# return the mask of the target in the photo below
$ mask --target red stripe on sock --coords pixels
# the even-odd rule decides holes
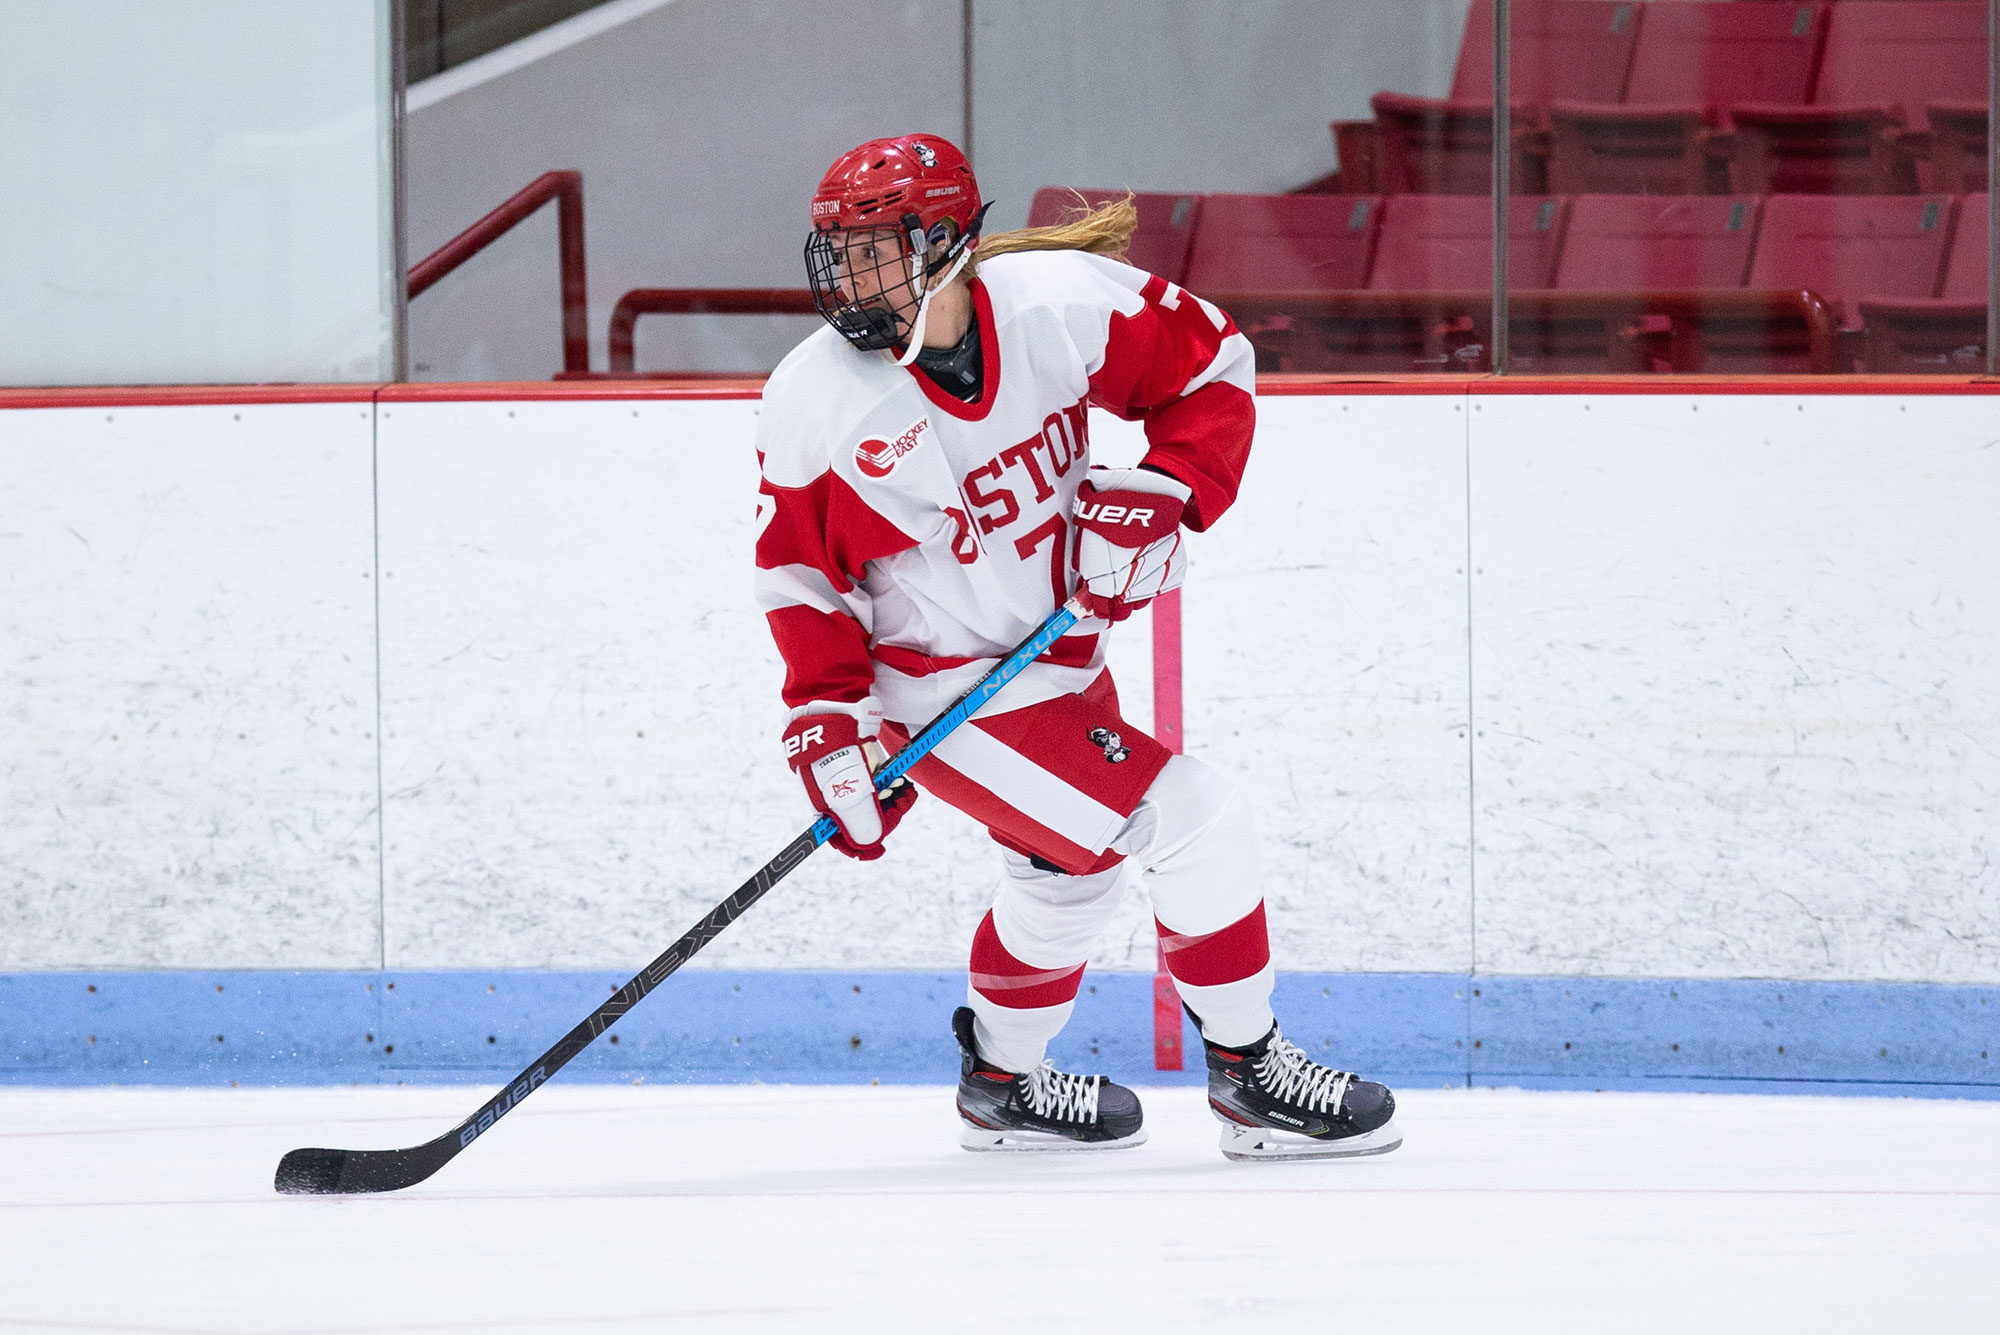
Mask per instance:
[[[1176,980],[1197,986],[1214,986],[1236,982],[1255,975],[1269,963],[1270,955],[1264,904],[1261,900],[1245,917],[1210,934],[1177,934],[1156,919],[1167,968]]]
[[[1000,943],[990,910],[976,931],[971,950],[970,969],[972,986],[986,999],[999,1006],[1014,1009],[1039,1009],[1071,1002],[1077,996],[1085,965],[1056,969],[1040,969],[1016,959]]]

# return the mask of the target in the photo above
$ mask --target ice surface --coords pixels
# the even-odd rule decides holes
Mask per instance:
[[[269,1183],[281,1152],[304,1144],[386,1148],[431,1138],[478,1102],[484,1091],[461,1086],[314,1090],[0,1090],[0,1330],[189,1332],[1034,1330],[1499,1332],[1992,1331],[2000,1305],[2000,1104],[1918,1100],[1412,1090],[1401,1101],[1407,1144],[1392,1156],[1343,1162],[1228,1164],[1197,1088],[1145,1089],[1152,1142],[1136,1150],[1064,1157],[968,1154],[957,1148],[948,1089],[558,1086],[545,1089],[426,1185],[384,1198],[280,1198]]]

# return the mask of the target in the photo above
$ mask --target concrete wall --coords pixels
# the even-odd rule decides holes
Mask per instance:
[[[1449,394],[1265,397],[1254,464],[1237,511],[1197,542],[1185,606],[1188,745],[1257,798],[1278,963],[1282,970],[1999,982],[2000,604],[1992,595],[2000,473],[1989,397]],[[415,402],[0,411],[0,715],[6,722],[0,837],[0,969],[619,967],[640,963],[784,843],[807,814],[776,753],[778,662],[749,595],[754,401]],[[921,803],[878,865],[816,857],[696,963],[701,967],[954,970],[989,894],[995,858],[981,831],[934,799]],[[1135,895],[1097,952],[1102,967],[1150,969],[1148,921]],[[1118,676],[1144,680],[1144,631],[1118,637]],[[1107,420],[1092,427],[1103,456],[1131,452]]]
[[[406,127],[409,245],[412,261],[426,255],[544,170],[575,167],[585,175],[593,366],[605,368],[605,323],[618,296],[637,286],[803,286],[804,201],[834,155],[868,138],[919,126],[957,136],[963,121],[961,5],[953,0],[615,0],[610,4],[413,87]],[[561,367],[554,210],[550,207],[411,304],[412,373],[429,380],[545,379]],[[766,369],[814,325],[801,319],[655,319],[642,326],[641,356],[688,369]],[[882,78],[866,62],[871,50],[896,73]]]
[[[804,200],[834,155],[869,137],[921,128],[966,139],[966,13],[971,13],[971,148],[997,229],[1021,224],[1034,190],[1045,184],[1128,185],[1136,189],[1285,190],[1333,169],[1330,119],[1367,115],[1367,97],[1381,87],[1438,94],[1448,85],[1469,0],[1091,0],[826,0],[613,0],[610,4],[411,88],[407,133],[410,257],[420,259],[542,171],[571,166],[585,173],[593,365],[605,368],[604,328],[617,297],[636,286],[801,286]],[[546,378],[560,368],[553,210],[523,226],[411,305],[411,348],[416,379]],[[768,370],[812,325],[810,318],[649,318],[640,324],[638,365],[699,370]]]

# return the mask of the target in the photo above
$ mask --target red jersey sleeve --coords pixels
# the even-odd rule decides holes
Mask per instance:
[[[868,597],[860,585],[866,563],[918,545],[870,507],[828,466],[793,486],[773,479],[784,474],[761,449],[755,588],[786,670],[783,698],[792,709],[814,701],[857,702],[870,694],[874,675],[869,653]]]
[[[1193,490],[1185,521],[1195,532],[1205,530],[1234,502],[1248,458],[1255,424],[1254,353],[1247,339],[1220,308],[1161,278],[1114,262],[1095,260],[1105,282],[1122,289],[1114,299],[1103,334],[1102,350],[1089,370],[1092,401],[1123,418],[1142,421],[1150,447],[1142,463],[1175,477]]]

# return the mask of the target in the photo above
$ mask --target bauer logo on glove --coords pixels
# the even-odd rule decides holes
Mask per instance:
[[[1178,480],[1150,470],[1094,467],[1079,489],[1073,516],[1079,531],[1074,556],[1079,598],[1090,615],[1112,622],[1121,621],[1160,594],[1181,585],[1187,569],[1179,522],[1192,491]]]

